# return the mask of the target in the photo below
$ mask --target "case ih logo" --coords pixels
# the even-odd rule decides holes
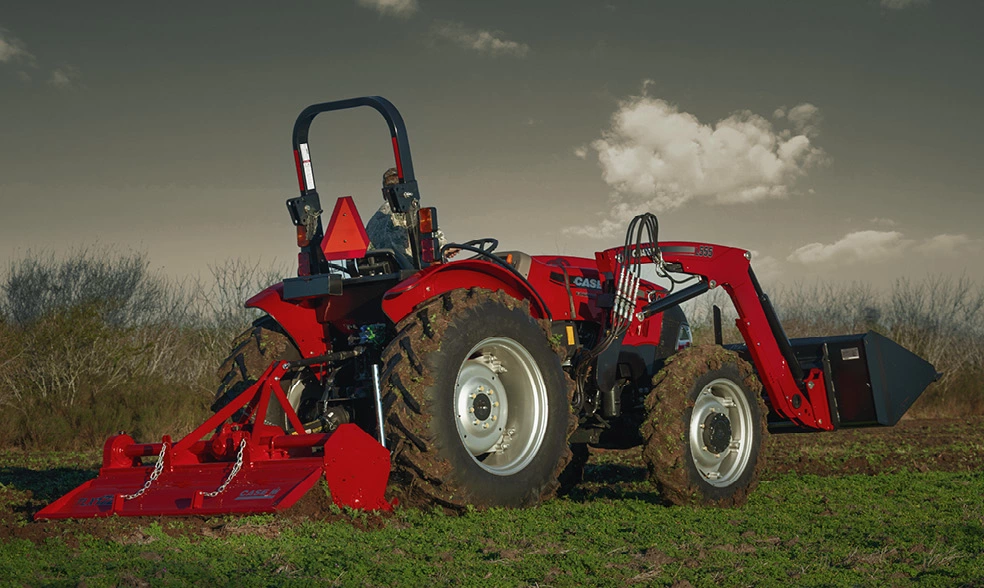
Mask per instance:
[[[235,499],[236,501],[245,500],[266,500],[275,498],[277,494],[281,489],[278,487],[271,489],[267,488],[248,490],[243,490]]]
[[[601,289],[601,285],[600,280],[592,278],[581,277],[579,276],[573,278],[572,283],[574,286],[586,288],[591,289]]]

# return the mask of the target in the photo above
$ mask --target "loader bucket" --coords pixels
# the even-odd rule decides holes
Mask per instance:
[[[34,519],[85,518],[115,515],[130,516],[204,515],[242,513],[268,513],[289,508],[325,475],[335,505],[367,510],[392,510],[392,506],[384,497],[390,466],[389,451],[354,424],[344,424],[332,433],[286,435],[282,429],[264,423],[271,394],[279,401],[296,432],[304,429],[278,384],[289,365],[276,363],[251,387],[182,440],[174,443],[167,436],[159,443],[137,443],[125,433],[110,437],[104,446],[103,463],[98,477],[85,483],[38,512]],[[242,415],[236,422],[226,422],[243,407]],[[144,457],[159,457],[153,464],[143,464]]]
[[[803,369],[818,368],[823,370],[835,423],[839,427],[894,426],[927,387],[941,376],[931,364],[893,341],[873,331],[864,334],[830,337],[795,339],[789,341],[796,357]]]

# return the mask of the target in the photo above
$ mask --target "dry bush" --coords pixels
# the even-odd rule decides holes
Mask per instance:
[[[238,260],[213,268],[210,281],[197,281],[192,288],[150,271],[144,254],[120,255],[97,249],[83,249],[59,259],[50,254],[30,254],[12,263],[0,286],[0,408],[9,422],[0,431],[0,445],[58,448],[92,445],[117,430],[126,430],[139,439],[154,440],[165,432],[178,436],[188,432],[209,415],[208,407],[218,382],[214,372],[226,354],[232,337],[250,325],[257,312],[243,308],[245,299],[282,278],[274,269]]]

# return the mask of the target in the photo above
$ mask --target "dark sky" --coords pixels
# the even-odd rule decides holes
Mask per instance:
[[[866,280],[883,287],[896,278],[963,274],[984,281],[983,115],[984,2],[952,0],[498,2],[410,0],[339,0],[315,2],[27,2],[0,6],[0,260],[16,259],[30,249],[64,250],[95,243],[147,251],[154,266],[176,275],[196,274],[229,257],[288,264],[297,251],[284,201],[297,191],[289,139],[294,117],[307,104],[369,94],[385,95],[400,108],[407,123],[424,205],[439,206],[442,228],[453,240],[496,236],[506,249],[583,255],[621,243],[628,218],[645,209],[659,214],[663,239],[710,241],[755,250],[753,263],[770,282]],[[318,118],[311,142],[320,193],[328,211],[335,196],[354,195],[365,220],[379,204],[380,174],[392,163],[386,128],[374,112],[367,110]]]

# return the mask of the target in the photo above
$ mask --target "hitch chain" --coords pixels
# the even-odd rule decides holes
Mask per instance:
[[[215,491],[203,493],[203,496],[211,498],[220,494],[226,490],[227,486],[231,483],[242,467],[244,450],[246,446],[246,440],[244,437],[240,444],[235,464],[225,480]]]
[[[164,458],[167,448],[167,443],[162,443],[162,447],[156,464],[148,479],[139,490],[132,494],[121,496],[125,500],[131,500],[141,496],[146,492],[157,479],[163,470],[164,464]]]

